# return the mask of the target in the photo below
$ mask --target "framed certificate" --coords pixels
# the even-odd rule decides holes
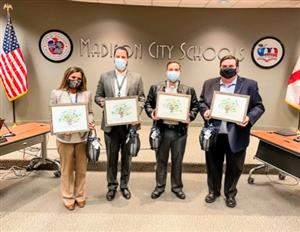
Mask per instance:
[[[74,104],[59,104],[51,105],[51,116],[52,124],[51,131],[52,129],[52,134],[60,134],[67,133],[82,132],[89,131],[88,124],[88,120],[87,105],[85,104],[80,103],[76,103]]]
[[[125,125],[139,122],[138,105],[138,98],[137,96],[133,96],[131,97],[120,97],[106,98],[105,101],[104,111],[105,113],[105,122],[106,126]]]
[[[158,92],[157,97],[156,113],[156,117],[160,119],[170,120],[177,121],[184,121],[188,120],[190,107],[191,97],[190,95],[180,94],[174,94],[162,92]]]
[[[221,120],[231,122],[241,123],[244,119],[246,115],[248,107],[250,96],[246,95],[236,94],[227,93],[216,91],[214,91],[211,108],[211,116],[212,118]]]

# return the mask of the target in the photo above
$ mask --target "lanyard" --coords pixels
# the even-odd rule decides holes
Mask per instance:
[[[124,84],[126,78],[126,74],[123,78],[123,79],[121,83],[120,85],[117,77],[115,77],[116,79],[118,90],[118,97],[122,96],[121,95],[121,91],[122,87]]]
[[[69,92],[68,93],[69,98],[72,104],[73,103],[77,103],[78,101],[78,93],[76,92],[75,98],[75,102],[73,102],[72,98]]]

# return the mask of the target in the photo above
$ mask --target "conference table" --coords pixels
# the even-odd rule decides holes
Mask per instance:
[[[27,123],[23,124],[10,128],[11,132],[12,132],[16,135],[11,137],[6,137],[7,141],[0,143],[0,156],[32,146],[37,144],[41,144],[41,157],[36,157],[32,159],[27,167],[28,171],[35,169],[39,169],[40,165],[50,163],[56,166],[57,170],[54,174],[56,177],[60,176],[60,165],[58,161],[47,159],[47,135],[50,131],[50,126],[49,124],[33,122],[34,123]],[[0,131],[0,136],[8,133],[9,132],[6,128],[2,127]]]
[[[269,168],[269,167],[277,169],[279,172],[279,179],[284,179],[286,175],[292,176],[296,179],[300,180],[300,142],[295,141],[297,135],[291,136],[287,136],[279,134],[271,131],[253,130],[251,131],[251,135],[259,139],[259,142],[256,154],[255,154],[254,158],[262,162],[263,164],[258,166],[251,169],[249,173],[248,181],[249,185],[254,183],[254,179],[252,176],[253,173],[258,170],[264,168]]]

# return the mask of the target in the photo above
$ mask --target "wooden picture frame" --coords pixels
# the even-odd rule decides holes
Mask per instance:
[[[246,115],[250,98],[250,96],[246,95],[230,93],[226,93],[218,91],[214,91],[211,107],[211,116],[212,118],[230,122],[239,123],[243,122],[244,119]]]
[[[160,119],[176,121],[187,121],[189,117],[190,108],[191,100],[191,95],[181,94],[168,93],[162,92],[158,92],[157,95],[156,113],[156,117]]]
[[[75,104],[69,103],[71,104],[54,104],[50,106],[51,108],[51,122],[52,120],[51,130],[52,134],[60,134],[80,132],[85,132],[89,131],[88,124],[88,117],[87,104],[79,103],[73,103]]]
[[[108,126],[125,125],[139,123],[138,98],[137,96],[130,96],[128,97],[119,97],[105,98],[104,114],[105,118],[105,125]]]

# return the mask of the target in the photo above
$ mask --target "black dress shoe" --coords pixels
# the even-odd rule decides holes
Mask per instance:
[[[107,195],[106,193],[106,198],[108,201],[112,201],[115,197],[116,193],[116,190],[108,190]]]
[[[156,189],[152,192],[151,197],[152,199],[156,199],[159,198],[164,191],[160,191]]]
[[[177,197],[180,199],[182,199],[182,200],[186,198],[185,194],[182,190],[178,191],[176,191],[172,190],[172,191],[176,196]]]
[[[205,198],[205,202],[210,203],[212,203],[216,201],[216,199],[221,195],[219,194],[209,193]]]
[[[130,199],[131,197],[131,193],[128,188],[122,188],[121,191],[122,194],[125,199]]]
[[[232,208],[234,208],[236,205],[236,201],[234,197],[226,197],[226,198],[225,202],[227,207]]]

